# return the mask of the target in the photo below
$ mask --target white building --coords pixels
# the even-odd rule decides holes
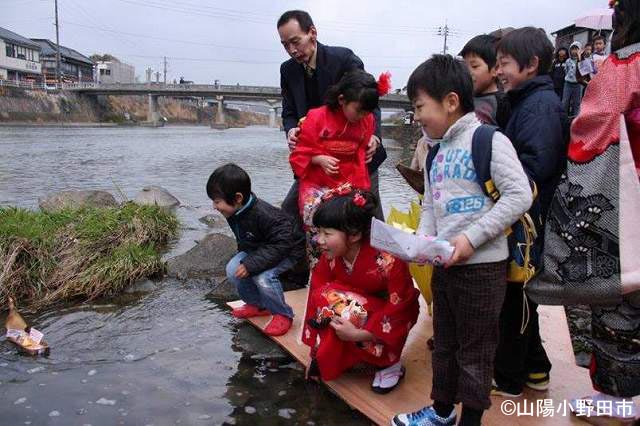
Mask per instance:
[[[115,60],[113,61],[100,61],[96,63],[96,82],[108,84],[112,83],[119,83],[126,84],[135,83],[135,68],[128,64]]]
[[[41,82],[42,78],[42,73],[40,59],[40,54],[41,50],[40,46],[27,38],[0,27],[0,79],[6,80],[32,82]]]

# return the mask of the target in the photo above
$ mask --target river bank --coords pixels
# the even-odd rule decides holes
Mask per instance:
[[[37,91],[10,87],[0,87],[0,126],[29,126],[36,125],[68,127],[123,125],[135,126],[147,122],[148,100],[146,96],[101,96],[89,97],[66,91],[56,92]],[[159,112],[168,124],[210,125],[215,119],[217,108],[203,104],[199,98],[159,98]],[[268,115],[254,112],[226,109],[225,114],[226,122],[231,127],[243,127],[251,125],[268,125]]]

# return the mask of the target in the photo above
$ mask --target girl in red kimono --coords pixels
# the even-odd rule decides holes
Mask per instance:
[[[379,95],[385,95],[389,88],[389,74],[383,74],[378,82],[369,74],[362,70],[355,70],[344,75],[338,83],[330,88],[327,94],[326,105],[309,111],[306,117],[301,120],[299,140],[290,156],[290,163],[295,175],[299,180],[299,208],[307,234],[310,265],[312,268],[319,255],[314,241],[315,233],[312,226],[313,215],[323,193],[344,183],[350,183],[354,188],[370,189],[370,182],[365,160],[367,146],[375,130],[375,122],[373,112],[378,106]]]
[[[370,223],[377,201],[370,192],[357,190],[344,194],[344,187],[326,193],[314,216],[313,223],[318,229],[318,243],[323,253],[312,273],[302,338],[304,343],[311,347],[311,363],[308,370],[308,376],[317,376],[326,381],[338,378],[343,372],[357,364],[368,364],[378,368],[371,388],[380,394],[393,390],[405,373],[400,361],[401,353],[410,330],[417,320],[419,309],[418,297],[419,293],[415,288],[407,266],[403,261],[369,246]]]

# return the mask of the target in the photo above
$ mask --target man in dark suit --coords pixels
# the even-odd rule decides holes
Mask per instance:
[[[284,12],[278,21],[277,25],[282,45],[292,58],[282,64],[280,70],[281,75],[282,105],[282,119],[290,151],[295,148],[299,131],[298,121],[307,114],[308,110],[323,105],[326,92],[329,87],[337,83],[345,73],[355,69],[364,69],[363,62],[349,49],[342,47],[327,46],[317,42],[317,31],[309,14],[301,9]],[[376,130],[370,141],[366,157],[372,185],[371,190],[379,198],[377,169],[386,158],[386,152],[381,142],[380,133],[380,110],[376,108]],[[282,205],[283,210],[296,218],[298,225],[303,227],[298,208],[298,185],[297,180],[292,186]],[[376,216],[382,219],[382,209],[380,204]]]

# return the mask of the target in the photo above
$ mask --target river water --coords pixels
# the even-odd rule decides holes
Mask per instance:
[[[366,425],[370,423],[321,385],[304,381],[302,367],[250,325],[231,318],[227,306],[206,296],[211,289],[201,284],[165,280],[149,293],[132,294],[49,310],[28,316],[33,325],[43,332],[53,348],[49,358],[30,358],[19,356],[7,342],[0,343],[0,425],[120,425],[231,424]],[[38,198],[55,191],[74,189],[104,189],[121,198],[131,199],[145,185],[161,185],[184,204],[177,210],[183,227],[181,237],[165,257],[182,253],[209,232],[228,232],[223,222],[213,229],[197,220],[212,211],[204,189],[209,174],[218,165],[232,161],[244,167],[251,176],[255,193],[275,205],[282,201],[292,180],[283,133],[262,127],[216,131],[203,126],[158,128],[44,128],[0,127],[0,204],[37,208]],[[403,208],[414,194],[392,166],[411,155],[406,148],[391,140],[385,142],[390,156],[380,170],[381,194],[386,212],[392,204]]]

